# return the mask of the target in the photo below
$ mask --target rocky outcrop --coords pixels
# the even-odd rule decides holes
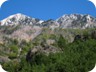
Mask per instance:
[[[35,25],[33,24],[38,25],[39,23],[39,25],[44,21],[34,18],[32,18],[23,14],[19,13],[12,15],[6,18],[0,22],[0,25],[3,26],[7,26],[11,25],[9,26],[14,25],[22,25],[20,24],[25,25]]]
[[[23,26],[17,30],[13,32],[13,33],[8,36],[11,38],[20,40],[24,40],[28,42],[31,40],[32,40],[40,34],[41,34],[42,30],[43,29],[37,26],[38,27],[34,27],[27,25],[28,26]]]
[[[96,27],[96,18],[89,15],[78,14],[74,14],[64,15],[59,18],[55,20],[49,19],[51,20],[44,21],[36,18],[32,18],[23,14],[19,13],[12,15],[8,17],[3,20],[0,21],[0,25],[2,26],[6,26],[21,25],[30,25],[34,26],[47,27],[51,28],[53,31],[55,28],[59,28],[59,27],[64,29],[65,28],[69,28],[76,29],[80,28],[81,29],[92,28]]]
[[[69,15],[64,15],[58,19],[57,20],[57,21],[60,25],[61,28],[66,28],[79,29],[79,28],[82,29],[91,28],[96,27],[96,19],[93,17],[89,15],[75,14],[71,14]]]

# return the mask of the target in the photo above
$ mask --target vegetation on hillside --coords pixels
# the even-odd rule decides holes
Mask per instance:
[[[69,30],[71,29],[63,30],[55,30],[55,32],[50,31],[52,30],[45,29],[40,35],[33,40],[28,42],[24,41],[26,40],[18,41],[17,39],[13,39],[7,38],[5,36],[5,40],[3,44],[2,42],[0,45],[0,56],[6,57],[6,61],[5,59],[1,62],[3,66],[3,68],[9,72],[87,72],[91,70],[95,65],[96,61],[96,39],[92,37],[91,33],[89,33],[90,30],[90,32],[94,29],[82,30],[82,31],[78,29],[79,30]],[[47,55],[44,53],[40,51],[39,51],[33,54],[35,55],[30,55],[30,60],[26,59],[29,51],[35,47],[36,46],[37,46],[41,48],[52,46],[55,48],[57,48],[61,51],[55,53],[49,52],[49,54]],[[73,37],[74,38],[72,42],[69,42],[68,40],[68,36],[66,37],[67,34],[69,34],[72,33],[71,37]],[[46,50],[49,51],[51,50]]]

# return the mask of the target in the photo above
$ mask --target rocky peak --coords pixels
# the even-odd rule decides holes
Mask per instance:
[[[39,23],[44,22],[38,19],[32,18],[23,14],[19,13],[16,14],[12,15],[6,18],[0,22],[1,25],[13,25],[24,24],[24,25],[28,24],[32,25],[37,23],[41,24]]]
[[[6,18],[0,22],[1,27],[2,26],[6,25],[4,26],[13,25],[29,25],[43,27],[48,27],[54,30],[54,29],[59,27],[62,28],[69,28],[76,29],[81,28],[79,29],[91,28],[96,27],[96,18],[95,18],[91,16],[86,14],[87,15],[79,14],[70,14],[66,15],[68,14],[62,16],[56,20],[52,20],[52,19],[45,21],[35,18],[32,18],[28,16],[24,15],[20,13],[16,14],[10,16]]]
[[[75,14],[71,14],[69,15],[64,15],[56,20],[61,26],[63,28],[85,28],[90,27],[93,23],[96,27],[96,19],[93,17],[89,15]]]

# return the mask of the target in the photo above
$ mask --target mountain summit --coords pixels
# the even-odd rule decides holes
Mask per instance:
[[[96,18],[89,15],[78,14],[74,14],[64,15],[59,18],[55,20],[51,20],[45,21],[35,18],[32,18],[28,16],[24,15],[20,13],[12,15],[7,18],[6,18],[0,22],[1,26],[5,25],[3,26],[14,25],[27,25],[40,26],[44,27],[47,26],[45,27],[57,28],[58,27],[62,28],[66,28],[79,29],[77,28],[81,29],[90,28],[96,27]]]
[[[96,26],[96,19],[93,17],[89,15],[75,14],[71,14],[69,15],[64,15],[58,19],[56,20],[61,26],[61,28],[85,28],[83,29],[87,28],[94,27]]]
[[[28,25],[26,24],[31,25],[36,24],[40,24],[44,21],[38,19],[32,18],[23,14],[19,13],[17,14],[15,14],[10,16],[6,18],[0,22],[2,27],[2,25],[16,25],[21,24]]]

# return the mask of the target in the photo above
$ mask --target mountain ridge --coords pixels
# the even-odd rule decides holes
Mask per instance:
[[[0,21],[1,25],[15,25],[13,24],[17,25],[22,23],[23,24],[27,24],[27,23],[31,25],[38,23],[41,23],[44,21],[42,20],[41,20],[29,17],[29,16],[19,13],[12,15]],[[39,22],[39,21],[40,21],[41,22]]]
[[[91,28],[96,27],[96,18],[90,15],[86,14],[82,15],[84,14],[67,14],[62,16],[55,20],[48,20],[46,21],[35,18],[32,18],[26,15],[19,13],[12,15],[0,21],[1,26],[16,25],[22,24],[23,25],[28,25],[26,24],[36,26],[40,26],[44,27],[47,26],[55,28],[59,27],[62,28],[74,28],[72,29],[78,28],[76,29],[80,28],[83,29],[87,28]]]

